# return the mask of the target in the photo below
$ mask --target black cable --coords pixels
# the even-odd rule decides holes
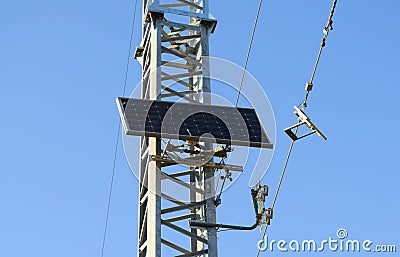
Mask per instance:
[[[230,225],[228,224],[207,223],[206,222],[194,221],[190,220],[189,222],[189,226],[191,227],[212,228],[217,228],[217,230],[222,229],[227,229],[222,231],[231,230],[245,230],[249,231],[255,229],[259,224],[261,219],[261,215],[259,214],[258,213],[258,206],[256,196],[257,198],[257,191],[256,191],[252,189],[251,192],[252,199],[254,211],[255,213],[255,222],[253,225],[249,226]]]
[[[123,92],[123,96],[125,96],[126,90],[127,81],[129,68],[131,52],[132,48],[133,37],[135,26],[136,12],[137,8],[137,4],[138,0],[135,0],[134,11],[132,21],[131,30],[129,47],[127,59],[127,63],[126,67],[124,83]]]
[[[309,90],[308,88],[302,104],[302,110],[304,111],[307,106],[307,102],[308,100],[309,94],[312,89],[313,82],[319,63],[322,53],[324,46],[325,48],[327,37],[328,39],[329,31],[334,29],[333,28],[333,17],[337,4],[337,0],[333,0],[332,8],[331,9],[326,27],[324,29],[324,35],[320,44],[320,46],[314,66],[311,76],[311,77],[308,83],[308,84],[312,85],[311,86]]]
[[[317,69],[322,52],[323,49],[326,43],[327,38],[329,34],[329,31],[333,29],[332,28],[333,20],[332,22],[334,12],[337,4],[337,0],[333,0],[333,4],[330,13],[327,25],[324,29],[324,35],[322,40],[314,67],[312,73],[309,83],[311,84],[311,88],[312,88],[313,79],[314,79]],[[283,180],[292,151],[293,150],[294,140],[292,140],[287,156],[285,162],[280,179],[273,201],[271,209],[273,210],[275,206],[277,199]],[[305,97],[302,103],[302,109],[304,112],[304,110],[307,106],[307,102],[311,89],[307,90]],[[266,225],[263,232],[262,239],[260,240],[264,241],[267,232],[268,226],[270,224],[266,224]],[[260,250],[259,248],[256,257],[260,256]],[[295,134],[297,134],[298,130],[298,126],[294,133]]]
[[[104,256],[104,251],[106,238],[108,225],[109,215],[111,200],[113,186],[115,171],[117,156],[118,152],[119,138],[120,138],[121,122],[119,122],[118,131],[115,148],[113,166],[111,179],[109,192],[107,208],[105,225],[104,230],[102,245],[102,249],[101,254],[102,257]]]
[[[292,151],[293,150],[294,140],[292,140],[287,156],[285,162],[281,175],[276,192],[275,193],[271,209],[273,211],[275,206],[280,189],[282,184],[283,180],[287,167]],[[264,230],[261,241],[264,241],[268,227],[269,224],[267,223]],[[256,257],[260,256],[259,255],[261,250],[259,248]],[[297,126],[295,133],[296,135],[298,131],[298,127]]]
[[[121,130],[121,120],[119,120],[116,143],[115,145],[114,156],[112,172],[109,192],[108,199],[106,217],[105,225],[104,229],[102,245],[101,256],[102,257],[104,256],[105,243],[107,234],[108,223],[112,194],[115,172],[118,150],[120,136]],[[128,75],[132,45],[134,31],[137,6],[137,0],[135,0],[134,11],[132,19],[132,21],[130,39],[128,54],[125,74],[123,90],[123,96],[125,96],[127,83]]]
[[[254,24],[250,42],[248,50],[244,67],[242,75],[239,89],[235,105],[237,108],[239,100],[244,80],[250,55],[254,39],[256,29],[260,12],[261,11],[262,1],[263,0],[260,0],[258,7],[258,8],[255,21]]]

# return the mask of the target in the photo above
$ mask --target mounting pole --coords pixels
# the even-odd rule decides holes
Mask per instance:
[[[138,233],[138,257],[152,257],[171,256],[171,254],[162,254],[162,249],[172,249],[175,256],[201,256],[218,257],[216,227],[204,228],[189,228],[188,221],[200,221],[210,223],[216,223],[215,188],[213,182],[214,168],[198,167],[182,167],[182,165],[167,165],[151,157],[162,155],[165,145],[160,138],[141,137],[139,188]],[[211,104],[211,95],[208,58],[202,58],[209,55],[209,35],[215,30],[216,22],[209,13],[209,0],[143,0],[143,11],[142,42],[136,49],[135,58],[142,64],[142,99],[164,100],[171,101],[184,100],[192,102]],[[176,183],[177,190],[182,190],[182,183],[186,185],[189,202],[184,202],[164,191],[163,182]],[[211,149],[211,144],[206,144],[205,148]],[[186,237],[187,241],[182,241],[182,236]],[[174,237],[173,233],[180,235]],[[167,228],[169,233],[164,233]]]

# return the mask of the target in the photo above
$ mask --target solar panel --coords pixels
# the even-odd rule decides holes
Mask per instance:
[[[214,142],[222,144],[248,146],[266,148],[274,148],[265,129],[262,125],[254,109],[200,104],[137,99],[133,98],[117,98],[117,104],[126,134],[130,135],[167,138],[172,139],[189,140],[207,142]]]

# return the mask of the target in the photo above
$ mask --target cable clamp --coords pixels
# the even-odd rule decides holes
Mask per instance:
[[[308,91],[312,91],[313,87],[313,83],[311,82],[307,82],[306,85],[305,90]]]

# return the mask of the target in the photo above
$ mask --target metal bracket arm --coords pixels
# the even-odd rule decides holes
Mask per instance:
[[[285,132],[291,139],[295,141],[313,134],[316,133],[325,140],[327,140],[327,137],[313,124],[308,116],[301,110],[295,106],[294,107],[295,111],[294,114],[298,116],[298,118],[299,122],[293,126],[289,127],[284,130]],[[304,125],[308,127],[308,128],[312,131],[303,135],[299,136],[294,132],[293,133],[293,129],[300,127],[300,126]]]
[[[223,224],[209,223],[194,221],[189,221],[189,225],[193,228],[193,227],[206,228],[222,228],[236,230],[252,230],[254,229],[260,224],[261,216],[258,212],[258,206],[256,196],[257,198],[257,191],[253,189],[252,188],[251,193],[252,199],[256,217],[256,219],[255,223],[251,226],[243,226],[233,225]]]
[[[241,172],[243,171],[243,166],[234,165],[228,164],[221,164],[213,162],[208,162],[200,166],[206,167],[204,168],[220,169],[232,171]],[[161,162],[161,166],[163,167],[172,165],[177,164],[181,164],[165,156],[163,156],[151,155],[150,157],[152,161],[154,161]]]

